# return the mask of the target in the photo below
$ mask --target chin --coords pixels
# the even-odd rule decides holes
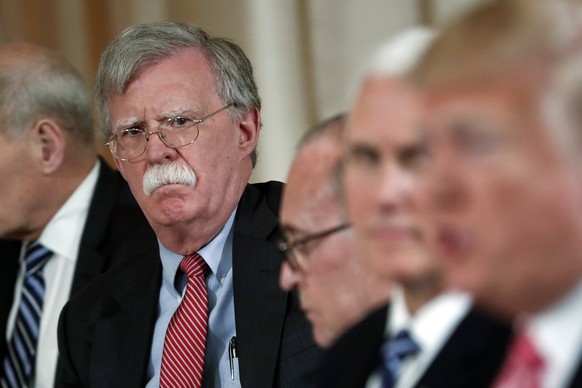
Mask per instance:
[[[330,333],[322,333],[314,329],[314,338],[317,345],[323,348],[328,348],[332,346],[336,338],[336,336],[335,336]]]

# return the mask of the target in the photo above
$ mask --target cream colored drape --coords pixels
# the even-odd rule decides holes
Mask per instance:
[[[275,179],[285,180],[296,142],[305,130],[320,120],[346,109],[357,84],[363,63],[376,47],[395,33],[413,25],[441,21],[479,0],[0,0],[0,39],[5,42],[25,40],[59,50],[81,71],[91,86],[101,52],[111,38],[127,26],[140,22],[168,19],[196,24],[213,34],[228,37],[241,45],[253,63],[263,102],[263,126],[259,148],[259,163],[253,176],[254,181]]]

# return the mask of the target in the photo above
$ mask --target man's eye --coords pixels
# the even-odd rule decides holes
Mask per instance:
[[[177,128],[188,127],[194,124],[194,120],[192,118],[186,117],[177,117],[168,120],[168,125],[169,123],[170,127]]]
[[[402,151],[400,158],[401,164],[406,168],[412,170],[417,170],[425,166],[429,161],[429,154],[428,149],[426,145],[418,145],[420,146],[411,147]]]
[[[295,244],[294,248],[304,256],[308,256],[314,251],[317,246],[319,241],[310,239],[307,241],[302,241]]]
[[[143,130],[142,130],[138,128],[128,128],[121,131],[120,136],[122,138],[132,138],[137,137],[143,134],[144,133]]]
[[[453,129],[454,139],[455,143],[459,148],[468,153],[485,155],[495,152],[499,145],[499,139],[494,130],[484,124],[476,123],[459,123]]]
[[[379,161],[379,157],[378,153],[370,149],[361,147],[356,147],[348,152],[347,159],[347,164],[354,166],[375,166]]]

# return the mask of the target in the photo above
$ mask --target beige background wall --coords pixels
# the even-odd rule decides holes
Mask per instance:
[[[347,108],[356,87],[362,64],[375,48],[394,34],[410,26],[421,24],[439,24],[480,0],[0,0],[0,40],[5,42],[25,40],[59,50],[82,72],[91,86],[101,52],[111,38],[127,26],[140,22],[168,19],[197,24],[213,34],[228,37],[242,46],[254,65],[257,80],[263,101],[263,129],[259,146],[260,159],[252,180],[285,179],[297,140],[306,129],[325,118]]]

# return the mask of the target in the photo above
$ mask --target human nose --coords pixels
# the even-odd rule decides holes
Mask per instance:
[[[283,262],[280,272],[279,283],[281,288],[286,291],[290,291],[298,287],[300,280],[301,276],[300,271],[294,271],[291,267],[287,262]]]
[[[406,207],[410,202],[413,189],[413,179],[408,172],[397,166],[391,165],[386,165],[383,168],[378,180],[376,191],[377,198],[382,208],[389,210],[395,210],[399,208]]]
[[[431,160],[423,176],[422,183],[422,189],[424,201],[430,208],[435,209],[448,210],[453,207],[461,205],[461,197],[460,170],[464,164],[457,159],[452,151],[444,145],[433,150]]]
[[[150,130],[146,131],[146,149],[145,151],[148,159],[155,162],[164,159],[170,158],[174,158],[177,153],[175,147],[168,143],[165,135],[159,127],[154,130]]]
[[[166,146],[171,147],[173,147],[167,143],[165,134],[162,132],[161,128],[159,128],[155,130],[146,131],[145,135],[146,139],[146,147],[148,142],[149,143],[151,135],[158,135],[158,137]]]

